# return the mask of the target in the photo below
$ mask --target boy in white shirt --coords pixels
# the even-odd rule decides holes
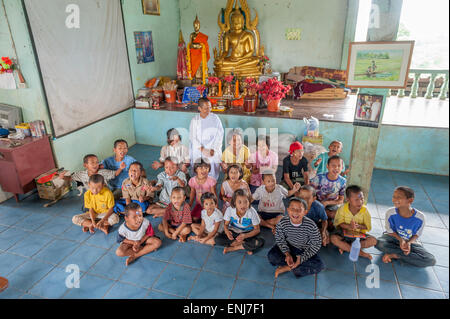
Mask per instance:
[[[215,245],[215,238],[219,233],[223,232],[223,216],[221,212],[217,207],[218,202],[216,197],[213,193],[207,192],[202,195],[201,198],[202,207],[204,208],[201,213],[202,220],[201,224],[191,224],[192,231],[197,235],[191,236],[187,239],[197,241],[203,244]]]

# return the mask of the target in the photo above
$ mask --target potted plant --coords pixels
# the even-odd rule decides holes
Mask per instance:
[[[271,78],[264,82],[259,85],[259,92],[264,100],[268,103],[268,110],[272,112],[278,112],[281,99],[283,99],[290,90],[292,86],[288,85],[286,86],[280,81],[275,78]]]
[[[209,77],[208,78],[208,86],[209,84],[211,91],[210,89],[209,96],[217,96],[218,94],[217,90],[217,86],[219,82],[219,78],[217,77],[211,76]]]

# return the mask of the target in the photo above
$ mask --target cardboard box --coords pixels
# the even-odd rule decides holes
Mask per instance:
[[[308,142],[312,144],[317,144],[322,145],[323,143],[323,136],[321,135],[317,136],[319,137],[303,136],[302,138],[302,142]]]
[[[52,174],[59,169],[55,168],[43,174],[42,174],[35,179],[39,196],[40,198],[45,199],[52,200],[56,200],[60,198],[71,190],[71,184],[70,180],[62,179],[58,178],[58,175],[56,175],[49,181],[44,183],[40,183],[37,181],[41,178]]]

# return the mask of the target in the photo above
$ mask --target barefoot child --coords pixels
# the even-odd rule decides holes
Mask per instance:
[[[328,219],[324,206],[318,201],[316,199],[316,190],[310,185],[303,185],[297,193],[296,196],[304,200],[307,204],[307,214],[306,216],[315,222],[321,233],[322,239],[322,245],[325,246],[330,242],[329,233],[327,229],[328,225],[327,219]]]
[[[367,234],[371,229],[371,217],[367,208],[364,204],[364,195],[361,188],[355,184],[347,187],[346,191],[347,203],[340,207],[337,212],[334,221],[336,231],[331,235],[330,240],[334,245],[338,247],[341,254],[345,251],[350,252],[352,243],[357,237],[361,237],[361,248],[359,256],[372,259],[371,255],[363,251],[363,248],[368,248],[376,245],[377,241],[373,236]]]
[[[173,157],[167,157],[164,162],[164,172],[159,173],[157,176],[157,181],[156,186],[151,186],[150,189],[152,192],[161,191],[158,202],[152,205],[148,209],[148,213],[155,217],[159,217],[163,216],[167,207],[170,203],[170,195],[173,189],[178,186],[185,187],[187,184],[185,173],[180,170],[178,165],[177,159]]]
[[[248,183],[250,182],[251,170],[245,166],[245,162],[247,162],[249,158],[250,154],[248,147],[243,144],[243,133],[241,128],[235,128],[230,131],[227,135],[227,143],[228,145],[222,154],[222,161],[221,166],[224,172],[226,173],[230,165],[236,164],[242,167],[243,173],[243,180]],[[227,176],[225,174],[225,179]]]
[[[418,267],[426,267],[435,265],[436,261],[433,255],[426,251],[424,247],[415,242],[420,237],[425,226],[425,217],[423,213],[410,206],[414,200],[414,192],[411,188],[404,186],[400,186],[395,189],[392,199],[394,206],[387,211],[385,217],[385,224],[386,232],[378,240],[376,248],[384,253],[382,260],[386,263],[392,262],[393,259],[397,259],[405,263]]]
[[[241,166],[236,164],[232,164],[227,167],[226,173],[227,179],[221,184],[220,196],[223,202],[223,206],[222,211],[225,212],[230,205],[231,200],[234,193],[237,189],[242,189],[246,190],[248,194],[250,194],[250,190],[247,182],[243,180],[243,171]]]
[[[268,256],[269,262],[273,265],[278,267],[275,272],[275,278],[285,272],[292,271],[296,277],[301,277],[316,274],[326,267],[318,254],[321,246],[321,240],[319,230],[313,221],[305,216],[307,212],[307,203],[303,200],[295,197],[290,200],[287,210],[288,216],[283,217],[277,226],[275,235],[276,245],[269,251]]]
[[[196,175],[189,180],[189,185],[191,190],[189,202],[189,206],[193,207],[191,213],[194,222],[200,222],[202,209],[201,202],[201,197],[203,193],[210,192],[216,195],[216,181],[213,177],[209,176],[211,165],[204,159],[199,159],[194,165],[194,171]],[[196,205],[192,206],[195,198]]]
[[[260,248],[264,245],[264,239],[258,236],[260,232],[260,219],[255,209],[250,206],[250,202],[249,195],[242,189],[235,190],[235,192],[231,201],[231,206],[226,211],[224,217],[224,233],[219,235],[216,239],[216,244],[220,246],[225,246],[223,253],[225,254],[233,251],[245,249],[250,256],[254,251]]]
[[[155,170],[164,167],[165,161],[168,157],[175,158],[179,168],[184,174],[188,174],[188,169],[190,160],[188,147],[181,143],[181,136],[175,128],[172,128],[167,131],[167,143],[169,144],[163,146],[160,153],[160,157],[159,161],[154,161],[151,167]]]
[[[154,194],[151,189],[151,183],[143,176],[143,165],[139,162],[133,162],[129,167],[129,177],[123,181],[122,188],[122,198],[117,201],[115,206],[114,211],[118,214],[124,211],[125,206],[133,202],[138,204],[141,208],[144,213],[149,206],[149,201],[151,201],[154,196]]]
[[[172,191],[171,198],[171,202],[167,208],[163,217],[162,224],[158,224],[158,229],[163,232],[166,237],[175,240],[179,237],[179,242],[186,242],[186,237],[190,234],[191,230],[190,224],[192,223],[192,219],[190,210],[190,206],[185,202],[186,198],[185,191],[182,187],[175,187]]]
[[[307,159],[303,155],[304,153],[303,146],[300,142],[296,141],[290,145],[289,151],[290,155],[289,155],[283,159],[283,172],[281,185],[285,187],[286,189],[291,190],[297,182],[301,184],[305,185],[309,184],[308,171],[308,163]]]
[[[201,214],[202,220],[201,224],[192,224],[192,231],[197,235],[191,236],[187,239],[197,241],[203,244],[215,245],[215,238],[219,233],[223,232],[223,215],[217,207],[217,197],[213,193],[204,193],[201,197],[202,205],[204,208]]]
[[[301,185],[297,183],[293,185],[293,189],[288,191],[287,189],[280,185],[276,184],[276,176],[272,173],[268,174],[262,174],[263,185],[256,190],[252,196],[253,199],[259,201],[258,208],[258,213],[261,219],[260,225],[271,229],[274,234],[275,232],[275,226],[280,221],[284,214],[285,210],[285,206],[282,200],[294,194],[300,189]]]
[[[72,219],[73,223],[82,227],[83,232],[87,232],[94,233],[96,228],[98,228],[106,234],[109,234],[109,227],[118,223],[119,221],[119,216],[113,212],[114,204],[114,198],[112,193],[105,185],[103,175],[96,174],[89,177],[89,190],[84,195],[84,207],[90,211],[79,215],[75,215]]]
[[[120,257],[128,257],[125,264],[128,266],[138,258],[156,250],[161,246],[161,240],[155,236],[152,226],[148,220],[143,217],[142,210],[140,206],[136,203],[131,203],[126,206],[124,211],[125,221],[119,228],[117,242],[121,244],[116,251],[116,255]]]

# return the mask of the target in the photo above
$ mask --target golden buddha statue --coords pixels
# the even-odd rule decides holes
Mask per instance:
[[[217,76],[224,76],[233,73],[237,76],[242,77],[257,77],[262,74],[261,54],[260,56],[261,49],[259,46],[259,33],[256,27],[258,20],[257,13],[255,19],[250,22],[250,11],[245,0],[240,0],[243,12],[247,15],[247,28],[245,29],[244,20],[244,16],[239,8],[237,8],[237,0],[235,8],[231,11],[233,6],[234,0],[228,0],[227,8],[225,11],[225,23],[221,23],[221,15],[219,15],[219,25],[222,31],[219,34],[219,44],[220,54],[214,49],[215,66],[214,70]],[[246,29],[252,30],[253,32],[247,31]]]
[[[187,50],[187,56],[188,78],[197,80],[194,82],[205,84],[206,78],[208,71],[207,64],[210,58],[209,47],[208,42],[208,36],[200,32],[200,22],[197,15],[193,24],[194,32],[190,34],[190,39]]]

